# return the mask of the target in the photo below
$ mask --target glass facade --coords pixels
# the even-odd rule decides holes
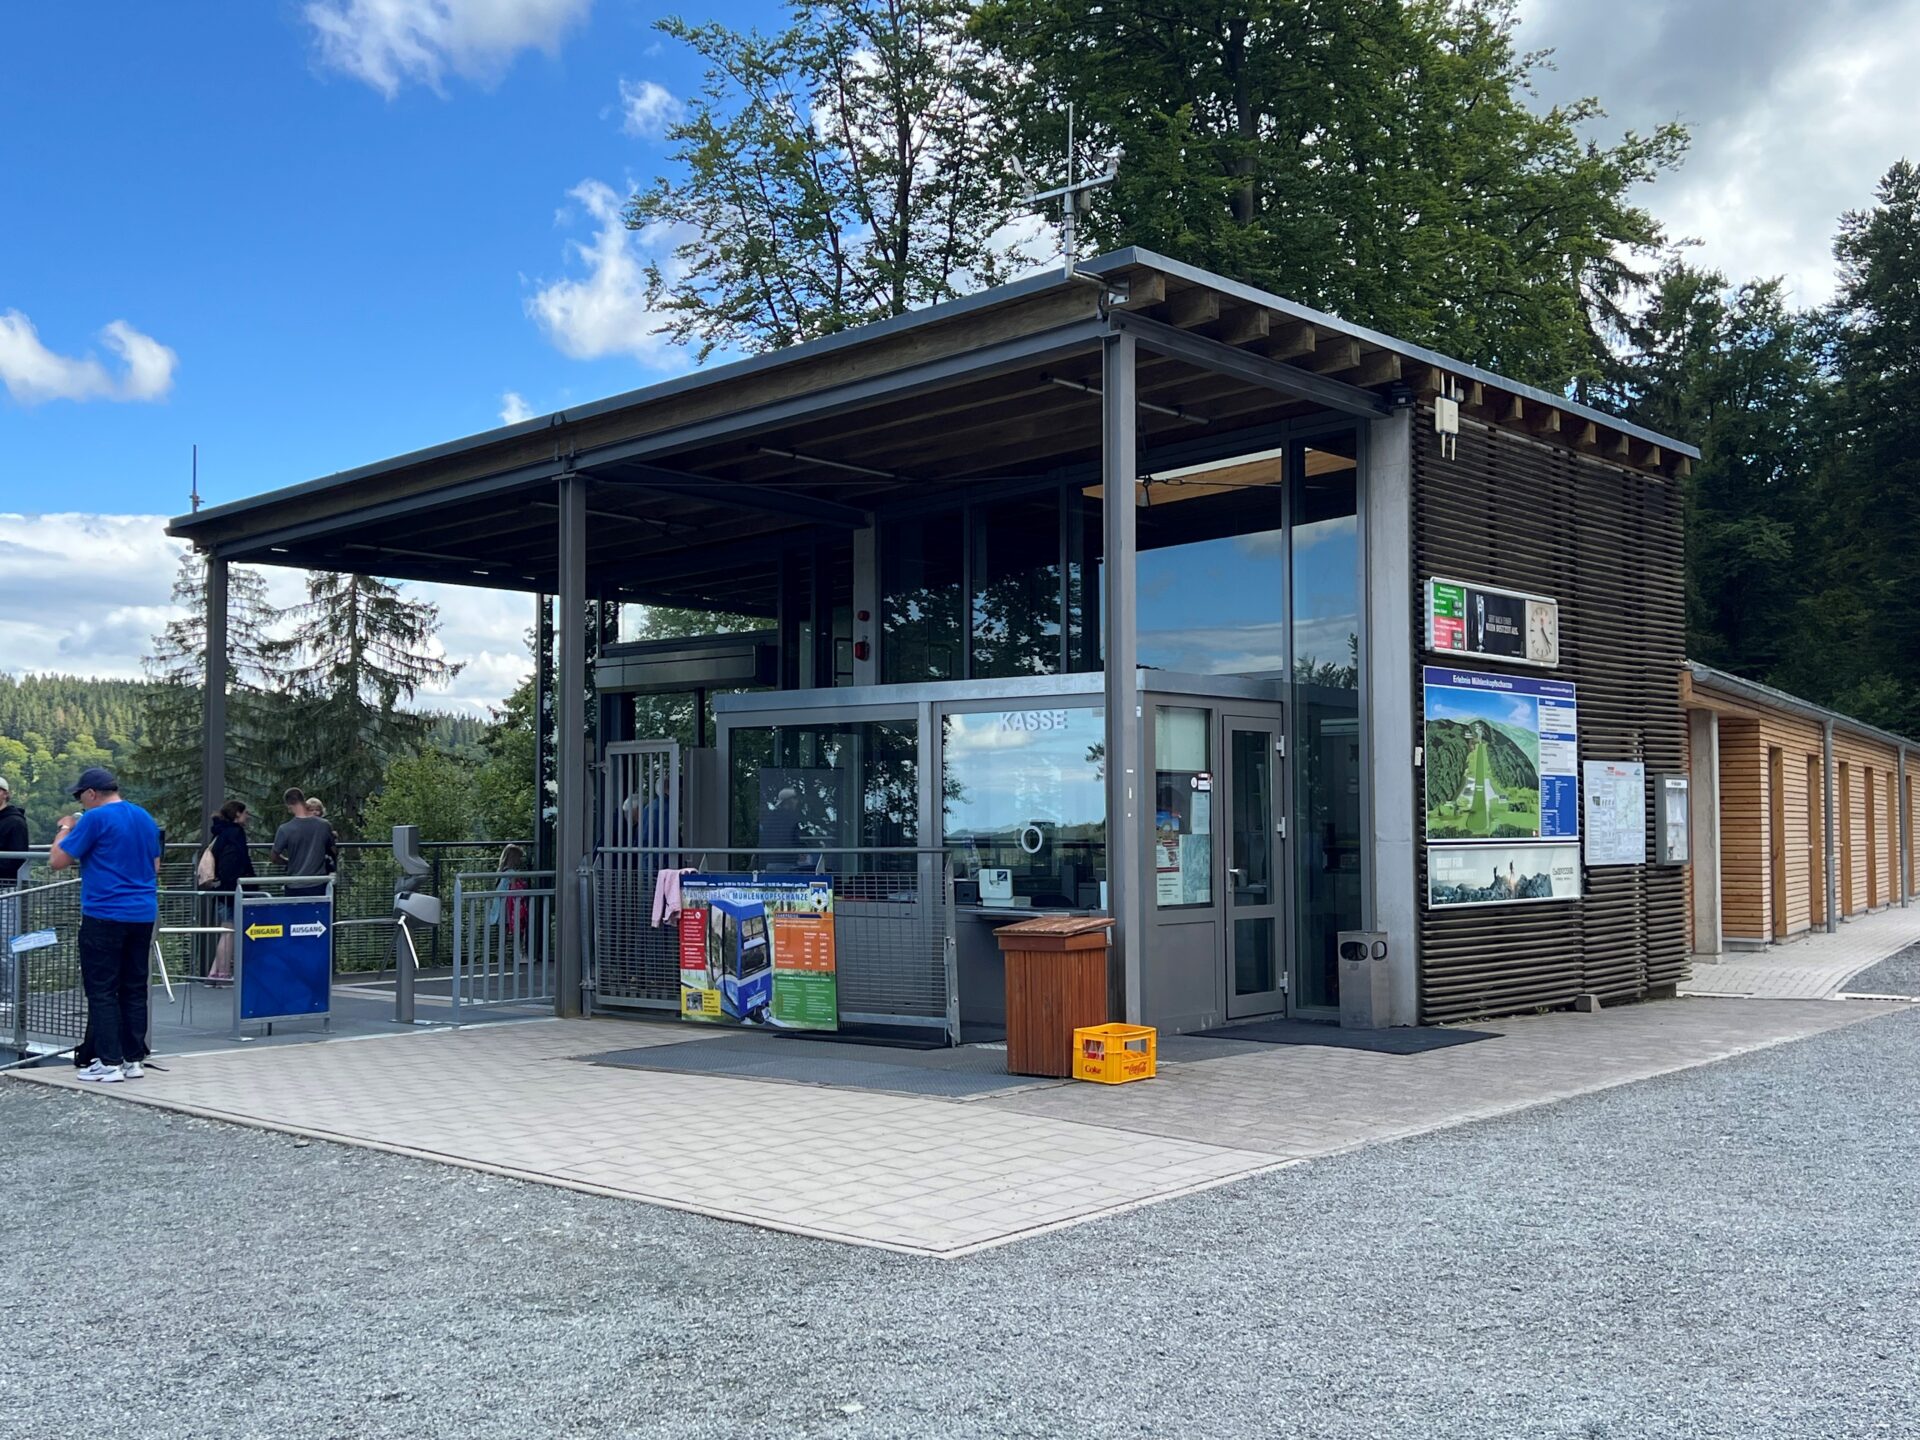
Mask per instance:
[[[943,841],[952,856],[956,883],[975,885],[981,903],[1019,901],[1040,908],[1099,908],[1107,875],[1104,710],[1083,705],[1068,708],[1041,701],[1041,708],[947,714],[942,721],[942,791]]]
[[[1356,437],[1351,433],[1310,442],[1294,466],[1292,532],[1293,731],[1297,941],[1295,1009],[1328,1010],[1338,1007],[1337,931],[1361,926],[1364,829],[1361,799],[1359,672],[1361,609],[1357,490]]]
[[[1034,496],[976,505],[970,509],[972,678],[988,678],[1059,672],[1062,622],[1062,542],[1058,491],[1050,491]]]
[[[882,684],[964,679],[967,643],[964,548],[960,541],[961,514],[956,513],[891,522],[883,530],[881,553],[880,635]]]
[[[770,852],[797,850],[825,855],[828,868],[838,868],[833,851],[846,848],[913,846],[919,841],[918,723],[905,719],[738,727],[730,735],[728,797],[730,844],[744,852],[769,851],[766,868],[811,868],[808,855],[777,860]]]

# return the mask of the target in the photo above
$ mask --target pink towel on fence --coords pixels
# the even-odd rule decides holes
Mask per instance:
[[[682,876],[696,872],[690,869],[663,869],[658,872],[652,910],[652,925],[658,927],[675,921],[682,908],[680,891]]]

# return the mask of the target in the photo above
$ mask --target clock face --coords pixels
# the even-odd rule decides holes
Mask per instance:
[[[1527,655],[1530,660],[1545,664],[1556,664],[1558,659],[1557,610],[1551,606],[1532,602],[1528,605],[1527,634]]]

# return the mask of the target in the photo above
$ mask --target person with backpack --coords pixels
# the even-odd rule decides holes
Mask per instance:
[[[220,935],[209,979],[217,984],[232,979],[233,919],[239,880],[256,875],[246,838],[246,827],[252,816],[244,802],[230,799],[210,821],[210,842],[201,855],[196,872],[200,889],[214,892],[214,923],[228,927]]]

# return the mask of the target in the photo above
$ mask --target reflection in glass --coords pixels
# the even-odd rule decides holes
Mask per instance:
[[[1155,898],[1158,909],[1207,905],[1212,902],[1213,808],[1209,712],[1203,709],[1161,706],[1155,709],[1155,800],[1154,845]]]
[[[859,865],[834,851],[854,847],[912,846],[917,843],[919,806],[916,721],[902,720],[733,728],[730,739],[729,814],[731,844],[743,852],[762,852],[763,869],[810,869],[821,854],[830,870],[910,868],[912,857],[864,857]],[[804,852],[783,857],[771,853],[785,850]],[[734,857],[737,864],[754,857],[746,853]]]
[[[943,787],[944,841],[953,858],[956,881],[978,886],[982,869],[1010,870],[1012,895],[1040,908],[1097,908],[1107,874],[1104,713],[1100,708],[1075,707],[948,715],[943,722]]]
[[[1272,743],[1268,732],[1234,729],[1231,738],[1232,810],[1232,896],[1238,904],[1265,905],[1273,902],[1272,873]]]
[[[1195,674],[1233,674],[1278,679],[1285,675],[1285,549],[1283,525],[1284,452],[1276,451],[1156,474],[1146,487],[1146,505],[1137,514],[1138,647],[1142,666]]]
[[[1299,1008],[1338,1008],[1337,931],[1360,927],[1362,843],[1358,642],[1361,607],[1354,435],[1316,439],[1302,454],[1294,479],[1292,563],[1296,827]]]
[[[1276,963],[1275,922],[1273,917],[1235,918],[1233,926],[1233,970],[1235,995],[1244,997],[1270,994],[1280,989]]]
[[[1061,540],[1057,491],[973,507],[970,513],[972,555],[972,674],[974,678],[1057,673],[1060,668],[1061,602]]]
[[[955,511],[944,515],[891,522],[882,531],[880,608],[882,684],[964,678],[966,630],[961,512]]]

